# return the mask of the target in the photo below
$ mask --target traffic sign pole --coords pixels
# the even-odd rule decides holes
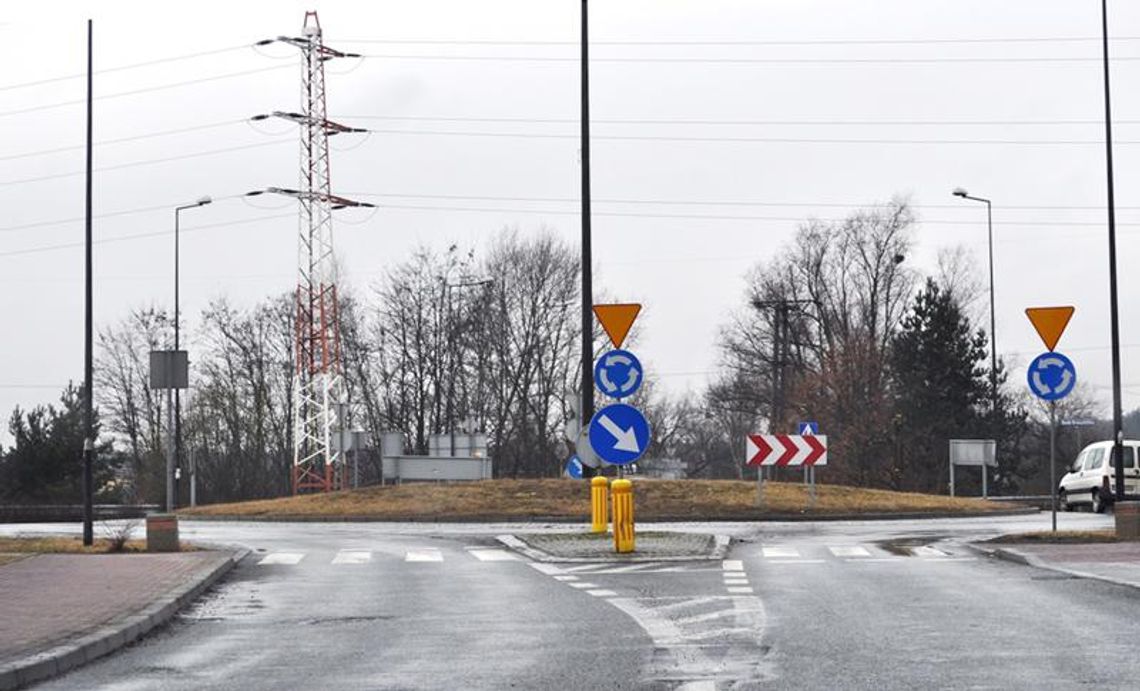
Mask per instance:
[[[1052,518],[1052,530],[1055,534],[1057,530],[1057,485],[1055,463],[1056,416],[1056,405],[1055,401],[1050,401],[1049,405],[1050,413],[1050,471]]]

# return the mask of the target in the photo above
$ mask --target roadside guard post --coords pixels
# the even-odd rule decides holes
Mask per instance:
[[[608,522],[607,500],[608,478],[601,476],[595,476],[591,481],[592,533],[601,533],[606,531]]]
[[[626,553],[633,552],[635,548],[634,506],[631,480],[619,479],[613,482],[612,486],[613,508],[613,529],[615,548],[616,553]]]

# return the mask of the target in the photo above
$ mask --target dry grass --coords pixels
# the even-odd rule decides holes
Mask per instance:
[[[22,554],[6,554],[0,553],[0,566],[9,563],[25,558],[26,555]]]
[[[1104,530],[1086,531],[1042,531],[1005,535],[986,541],[992,544],[1073,544],[1096,543],[1109,543],[1118,541],[1113,528]]]
[[[179,512],[187,516],[327,518],[341,517],[389,520],[433,520],[555,518],[585,518],[589,511],[589,486],[579,481],[553,480],[501,480],[454,484],[411,484],[368,488],[345,492],[206,506]],[[666,480],[635,479],[636,512],[638,520],[671,519],[713,520],[758,518],[781,515],[885,514],[927,512],[954,514],[998,511],[1010,508],[981,500],[864,489],[831,485],[818,485],[818,499],[810,505],[807,488],[800,484],[765,482],[763,508],[756,506],[756,483],[748,481]]]
[[[83,545],[81,537],[21,537],[0,537],[0,553],[40,553],[103,554],[115,551],[113,541],[107,538],[97,538],[91,547]],[[131,540],[126,543],[121,551],[128,552],[144,552],[146,548],[145,540]]]

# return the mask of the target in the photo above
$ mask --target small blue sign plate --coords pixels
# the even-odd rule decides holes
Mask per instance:
[[[583,479],[583,466],[578,456],[576,455],[571,456],[566,465],[565,470],[566,474],[571,478],[576,479]]]
[[[630,397],[640,388],[643,378],[642,366],[637,357],[627,350],[613,350],[603,355],[597,360],[594,370],[594,379],[596,387],[600,392],[609,397],[619,399]]]
[[[1067,357],[1060,353],[1054,351],[1044,353],[1035,358],[1029,366],[1027,372],[1028,383],[1031,390],[1038,398],[1047,401],[1055,401],[1065,397],[1074,389],[1077,378],[1074,365]]]
[[[819,432],[819,426],[817,422],[813,421],[809,421],[805,422],[800,422],[798,426],[798,434],[802,436],[818,436]]]
[[[589,427],[589,441],[597,456],[606,462],[616,465],[623,465],[634,462],[644,454],[650,442],[650,426],[644,415],[634,407],[619,402],[607,406],[598,411],[591,420]]]

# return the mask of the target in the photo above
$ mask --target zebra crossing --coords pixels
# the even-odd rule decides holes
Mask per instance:
[[[949,562],[974,561],[977,557],[960,555],[948,547],[935,547],[928,545],[899,546],[889,549],[873,544],[843,544],[839,545],[776,545],[762,547],[757,555],[765,564],[782,565],[822,564],[838,562],[850,564],[899,563],[908,562],[936,563]]]
[[[364,565],[372,563],[376,554],[372,550],[353,548],[339,550],[334,553],[327,552],[314,554],[298,551],[273,551],[267,553],[256,562],[260,566],[272,566],[277,565],[296,566],[304,562],[310,564],[314,562],[325,563],[337,566]],[[444,550],[432,547],[406,549],[401,557],[386,553],[379,555],[379,558],[388,559],[398,558],[406,563],[443,563],[446,559]],[[469,547],[463,552],[464,556],[457,555],[451,558],[470,558],[479,562],[498,562],[521,561],[522,558],[506,549]]]

